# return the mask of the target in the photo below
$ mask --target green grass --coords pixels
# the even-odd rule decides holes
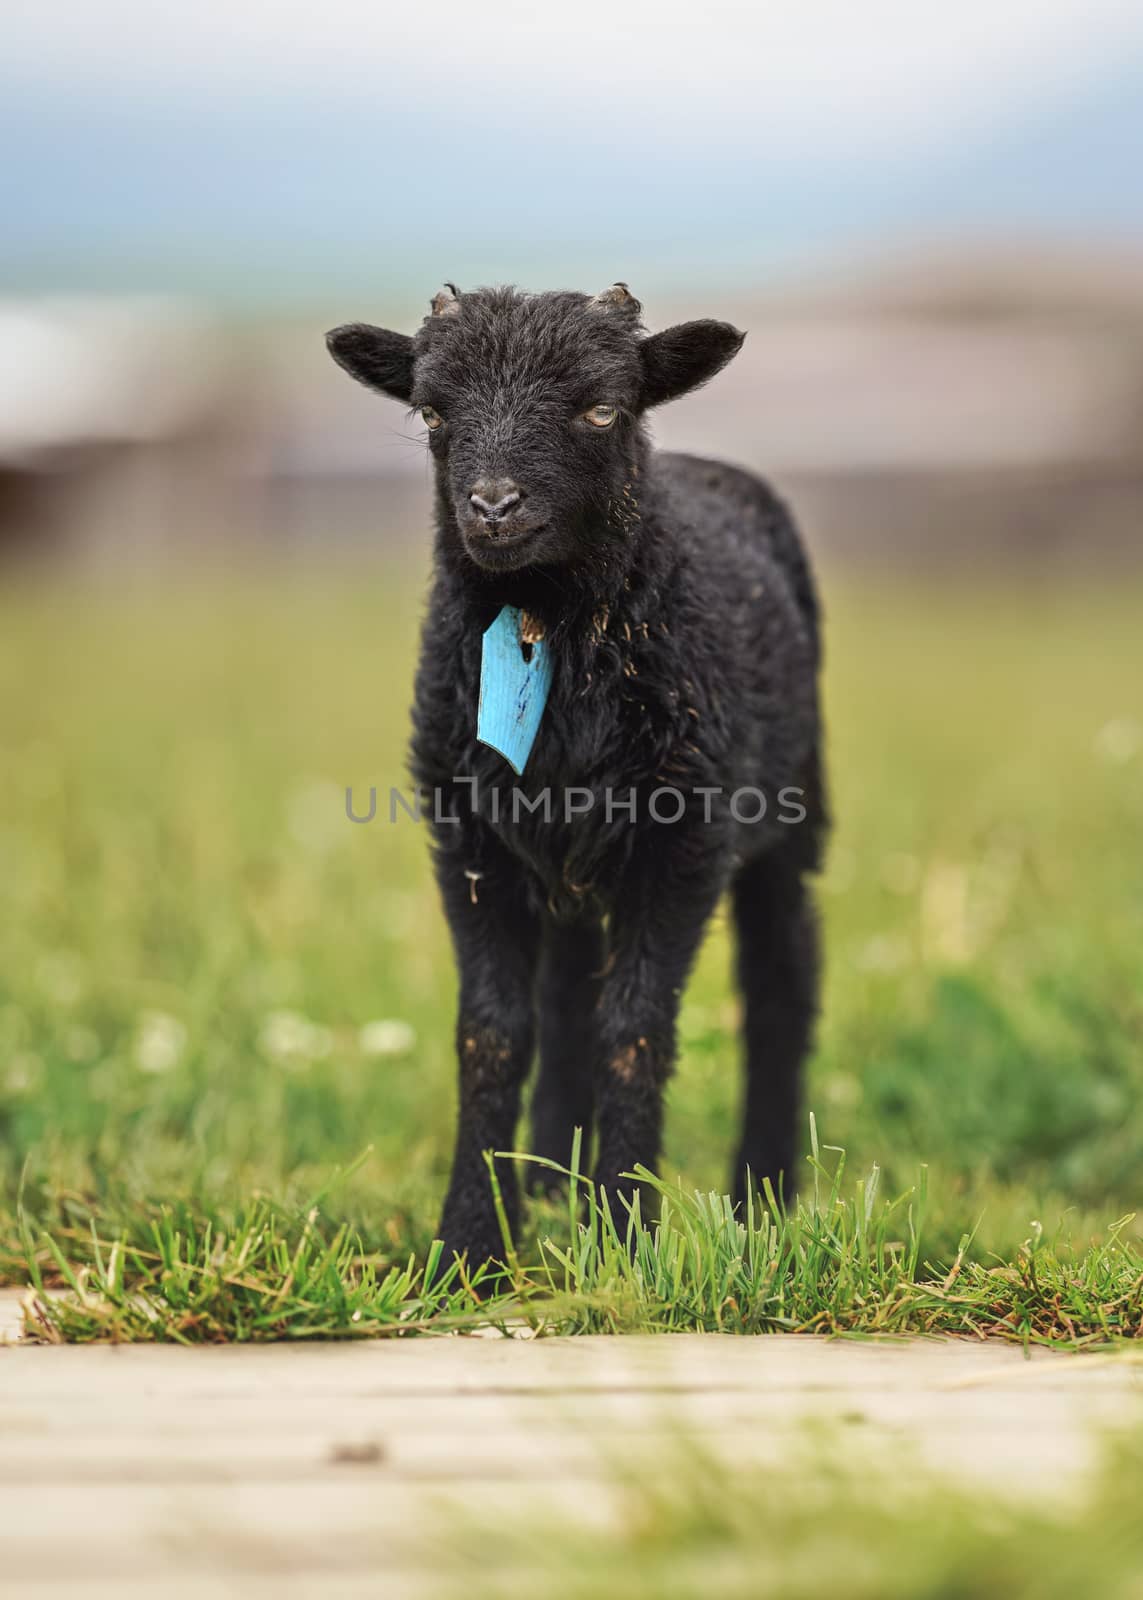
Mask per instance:
[[[657,1217],[644,1219],[641,1199],[617,1212],[579,1173],[578,1145],[569,1183],[565,1226],[543,1231],[526,1254],[511,1240],[491,1159],[488,1170],[502,1221],[503,1265],[483,1264],[470,1279],[464,1263],[445,1263],[435,1243],[421,1271],[413,1260],[389,1268],[368,1257],[345,1223],[327,1240],[319,1224],[320,1199],[299,1219],[256,1200],[231,1219],[205,1218],[186,1208],[166,1206],[144,1229],[102,1240],[93,1221],[87,1234],[39,1237],[25,1224],[25,1255],[35,1292],[26,1301],[25,1330],[42,1341],[209,1342],[307,1338],[356,1338],[491,1326],[548,1333],[682,1332],[970,1335],[1077,1349],[1111,1345],[1143,1335],[1143,1252],[1122,1237],[1131,1219],[1124,1218],[1101,1243],[1078,1252],[1035,1231],[1009,1263],[987,1266],[971,1258],[967,1236],[947,1271],[921,1255],[927,1182],[890,1201],[879,1197],[879,1169],[847,1190],[844,1153],[820,1150],[812,1123],[814,1145],[808,1194],[784,1208],[770,1189],[740,1218],[726,1196],[685,1191],[637,1168]],[[48,1294],[48,1273],[69,1292]]]
[[[418,595],[416,578],[395,569],[322,578],[265,574],[127,594],[9,591],[0,614],[0,1276],[90,1272],[87,1312],[56,1332],[205,1337],[352,1332],[428,1315],[416,1267],[430,1247],[451,1147],[454,972],[418,826],[383,821],[388,785],[401,783]],[[929,1192],[915,1272],[903,1274],[901,1249],[872,1300],[850,1299],[842,1271],[807,1290],[791,1255],[781,1271],[789,1301],[768,1300],[750,1276],[722,1295],[698,1249],[688,1247],[688,1326],[721,1326],[796,1326],[883,1327],[909,1301],[908,1327],[924,1327],[919,1286],[944,1283],[969,1235],[951,1290],[999,1285],[995,1306],[965,1323],[1069,1338],[1053,1309],[1057,1272],[1084,1287],[1060,1300],[1080,1339],[1127,1333],[1142,1234],[1135,1213],[1143,1196],[1143,629],[1143,583],[1105,592],[924,590],[827,582],[830,751],[837,830],[821,893],[828,960],[823,1021],[808,1090],[824,1138],[847,1149],[850,1175],[881,1165],[880,1195],[905,1195],[926,1162]],[[723,1190],[739,1096],[727,928],[718,918],[685,1001],[661,1175],[685,1195]],[[531,1216],[520,1267],[555,1326],[674,1326],[657,1289],[632,1310],[621,1267],[576,1281],[577,1308],[539,1271],[541,1238],[571,1246],[568,1222],[543,1206]],[[359,828],[344,819],[343,789],[379,786],[379,820]],[[459,1280],[431,1307],[449,1318],[481,1314]],[[307,1294],[283,1288],[298,1249]],[[1041,1276],[1031,1304],[1018,1303],[1029,1262]],[[187,1305],[163,1301],[185,1267]],[[825,1226],[805,1211],[790,1230]],[[857,1205],[849,1175],[839,1201]]]
[[[685,1600],[714,1593],[733,1600],[972,1600],[1073,1600],[1076,1595],[1098,1595],[1101,1600],[1137,1600],[1143,1589],[1143,1519],[1139,1517],[1138,1485],[1143,1475],[1143,1434],[1127,1433],[1107,1442],[1100,1465],[1079,1498],[1040,1504],[1010,1499],[943,1481],[894,1448],[895,1461],[878,1461],[839,1429],[798,1439],[779,1472],[696,1456],[693,1449],[661,1450],[652,1471],[616,1474],[617,1516],[606,1526],[583,1529],[573,1516],[528,1522],[484,1519],[438,1549],[437,1560],[447,1563],[439,1592],[503,1596],[555,1593],[565,1600],[620,1593],[629,1600]],[[471,1570],[474,1540],[482,1553],[479,1576]]]

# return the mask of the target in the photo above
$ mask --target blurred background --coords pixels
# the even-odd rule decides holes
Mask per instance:
[[[0,1165],[10,1206],[21,1171],[42,1197],[304,1192],[372,1139],[376,1155],[343,1205],[368,1238],[395,1246],[428,1239],[448,1153],[452,968],[418,831],[346,824],[344,785],[401,783],[416,618],[428,557],[428,470],[420,422],[349,383],[324,354],[324,329],[357,318],[413,330],[442,280],[595,290],[626,279],[654,328],[693,314],[727,317],[750,331],[743,353],[716,385],[655,416],[658,441],[758,467],[794,502],[825,590],[837,837],[823,889],[831,964],[811,1099],[833,1137],[906,1177],[926,1158],[944,1175],[949,1239],[984,1206],[995,1238],[1016,1237],[1035,1208],[1098,1218],[1136,1202],[1143,1147],[1139,950],[1143,945],[1143,15],[1135,0],[965,0],[955,9],[895,0],[548,6],[439,0],[424,8],[291,0],[41,0],[6,17],[0,74],[0,981]],[[688,1004],[667,1163],[721,1184],[737,1093],[724,931],[719,926]]]
[[[1023,562],[1137,554],[1143,476],[1143,13],[1128,0],[972,0],[954,12],[884,0],[858,10],[838,0],[789,7],[581,3],[573,9],[439,0],[429,11],[336,0],[317,8],[296,3],[47,0],[8,19],[0,75],[3,240],[0,264],[0,548],[5,556],[120,568],[237,547],[257,557],[384,547],[422,518],[425,472],[419,425],[347,388],[322,352],[322,329],[355,318],[413,328],[441,280],[592,289],[627,279],[655,325],[693,313],[729,316],[751,331],[746,349],[720,387],[662,415],[660,438],[763,466],[796,495],[816,546],[845,561],[960,561],[1003,552]]]

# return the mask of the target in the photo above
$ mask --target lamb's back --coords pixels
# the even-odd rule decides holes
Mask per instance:
[[[805,549],[789,509],[760,476],[728,463],[675,452],[658,452],[653,459],[656,486],[678,535],[697,558],[696,564],[733,592],[740,585],[749,585],[768,568],[777,568],[785,580],[817,655],[819,614],[816,591]]]

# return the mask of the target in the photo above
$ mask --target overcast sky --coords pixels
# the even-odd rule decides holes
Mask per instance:
[[[283,271],[329,271],[337,253],[372,252],[373,267],[442,258],[479,273],[502,271],[511,258],[599,245],[600,261],[641,255],[657,267],[700,260],[705,239],[712,259],[803,250],[910,222],[928,229],[947,212],[955,226],[1030,220],[1081,228],[1115,219],[1143,125],[1131,64],[1143,71],[1143,9],[1136,0],[796,0],[674,6],[662,0],[584,0],[562,9],[542,0],[436,0],[398,11],[382,0],[36,0],[5,18],[0,65],[0,141],[20,155],[0,181],[15,275],[101,262],[161,276],[167,259],[210,273],[258,256],[258,240],[278,250]]]
[[[4,18],[4,74],[47,81],[79,78],[155,91],[209,87],[261,95],[277,85],[305,84],[408,97],[410,90],[457,96],[471,111],[502,118],[514,104],[559,101],[579,119],[606,122],[631,104],[662,119],[664,134],[706,137],[715,126],[766,125],[776,136],[830,148],[940,136],[984,112],[1003,118],[1143,45],[1143,10],[1135,0],[965,0],[937,5],[920,0],[704,0],[698,5],[671,5],[668,0],[579,0],[565,7],[538,0],[438,0],[400,9],[380,0],[103,0],[36,0]]]

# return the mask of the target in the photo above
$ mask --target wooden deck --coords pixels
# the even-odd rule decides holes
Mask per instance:
[[[1143,1416],[1143,1366],[1130,1358],[1053,1355],[964,1342],[863,1343],[777,1336],[758,1339],[700,1336],[556,1339],[440,1338],[339,1346],[0,1348],[0,1566],[4,1592],[30,1600],[151,1596],[396,1596],[425,1593],[441,1531],[461,1503],[470,1517],[544,1510],[605,1523],[616,1511],[607,1476],[617,1463],[653,1472],[668,1450],[693,1443],[736,1462],[776,1462],[807,1418],[830,1419],[850,1456],[908,1452],[937,1469],[1007,1492],[1069,1496],[1091,1464],[1099,1429]],[[0,1294],[0,1325],[15,1330],[17,1299]]]

